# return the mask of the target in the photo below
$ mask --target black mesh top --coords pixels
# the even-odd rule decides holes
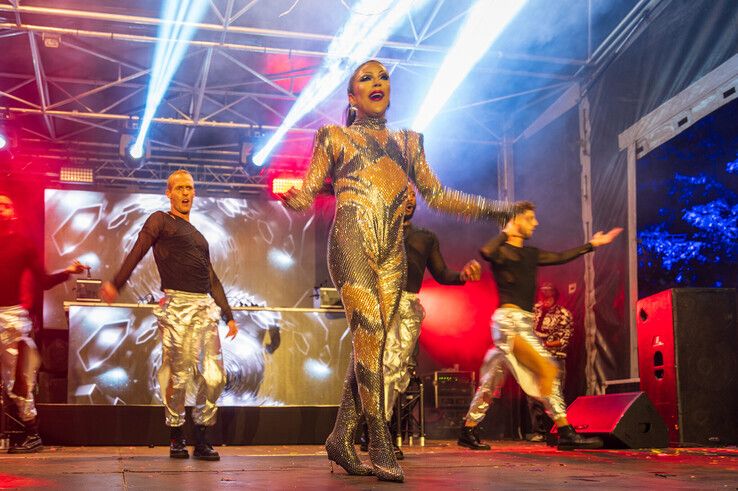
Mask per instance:
[[[404,233],[405,247],[408,267],[407,280],[405,291],[415,293],[420,291],[426,266],[438,283],[448,285],[463,285],[464,281],[460,280],[460,273],[448,269],[440,251],[439,241],[433,232],[409,224],[405,226]]]
[[[169,213],[157,211],[148,218],[140,232],[137,240],[112,281],[113,285],[120,291],[130,277],[134,269],[153,245],[154,257],[161,279],[161,290],[169,289],[195,293],[209,293],[221,309],[223,318],[227,321],[234,319],[221,283],[214,271],[210,260],[208,243],[204,236],[188,221]]]
[[[535,296],[537,267],[540,266],[563,264],[593,250],[593,246],[589,243],[563,252],[549,252],[530,246],[517,247],[506,243],[508,236],[503,232],[496,237],[487,242],[480,251],[483,258],[491,263],[493,274],[498,290],[500,304],[512,304],[532,313]]]
[[[30,270],[34,278],[44,289],[48,289],[68,279],[70,275],[66,272],[61,272],[54,274],[49,274],[45,271],[41,254],[29,238],[20,234],[12,233],[7,235],[0,236],[0,307],[14,306],[21,303],[21,278],[24,271]]]

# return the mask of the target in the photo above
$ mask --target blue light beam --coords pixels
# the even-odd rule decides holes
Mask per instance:
[[[171,81],[185,54],[188,43],[192,38],[197,29],[194,25],[202,19],[208,4],[208,0],[166,0],[162,9],[162,23],[159,29],[157,43],[155,48],[154,57],[144,113],[139,128],[139,132],[135,141],[128,153],[135,159],[142,158],[144,151],[144,143],[157,109],[167,90]]]
[[[268,157],[287,132],[302,118],[333,93],[360,63],[372,57],[413,8],[421,8],[429,0],[361,0],[352,10],[348,20],[334,38],[330,45],[324,62],[316,75],[312,77],[281,124],[265,145],[254,156],[253,163],[258,166],[263,166]]]
[[[509,23],[519,12],[527,0],[478,0],[466,16],[465,21],[458,34],[454,44],[448,52],[420,108],[412,125],[413,130],[422,131],[428,126],[464,79]]]

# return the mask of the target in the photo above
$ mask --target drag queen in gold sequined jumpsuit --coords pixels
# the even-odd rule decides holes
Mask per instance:
[[[502,220],[511,213],[512,206],[444,188],[425,160],[422,135],[408,130],[394,131],[387,129],[384,117],[390,98],[389,73],[382,64],[372,60],[360,65],[349,81],[348,95],[350,106],[346,127],[328,126],[319,129],[315,138],[312,160],[301,190],[291,189],[283,198],[287,206],[296,210],[308,209],[328,176],[332,179],[336,197],[336,212],[329,239],[328,262],[331,277],[340,293],[353,336],[353,352],[335,425],[326,442],[326,449],[330,460],[342,466],[349,474],[377,476],[380,480],[403,481],[403,473],[395,458],[384,417],[383,356],[386,332],[396,319],[400,297],[405,284],[406,266],[402,232],[408,179],[412,181],[431,208],[469,218]],[[369,428],[371,468],[361,463],[353,445],[355,429],[363,411]]]

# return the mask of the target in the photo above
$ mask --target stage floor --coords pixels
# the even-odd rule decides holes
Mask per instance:
[[[406,458],[402,463],[406,477],[405,486],[409,489],[540,489],[544,488],[653,489],[738,488],[738,452],[736,448],[707,449],[629,450],[613,450],[560,452],[544,445],[521,442],[493,442],[493,451],[475,452],[459,448],[451,441],[431,441],[425,448],[405,446]],[[27,456],[0,454],[0,488],[44,489],[168,489],[182,491],[223,488],[236,489],[352,489],[397,488],[398,484],[378,482],[375,477],[351,477],[338,468],[332,475],[322,447],[315,445],[296,446],[260,446],[216,447],[223,458],[219,463],[193,460],[170,460],[166,447],[49,447],[40,453]]]

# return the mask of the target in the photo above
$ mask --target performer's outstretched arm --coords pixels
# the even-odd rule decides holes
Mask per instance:
[[[539,250],[539,254],[538,265],[552,265],[563,264],[594,250],[594,248],[611,243],[624,229],[617,227],[606,233],[601,232],[597,232],[588,243],[578,247],[561,252],[552,252]]]
[[[292,188],[282,196],[283,202],[290,208],[296,210],[304,210],[311,206],[315,198],[322,188],[326,178],[333,165],[333,157],[332,144],[330,136],[330,131],[340,131],[335,127],[324,126],[319,129],[315,135],[312,155],[310,164],[301,189],[299,190]]]
[[[439,241],[435,235],[433,234],[430,252],[428,259],[427,267],[433,277],[438,283],[446,285],[461,285],[465,284],[465,281],[461,279],[461,274],[457,271],[453,271],[448,268],[442,255],[440,249]]]
[[[44,290],[48,290],[61,283],[69,279],[71,272],[68,267],[66,270],[57,273],[49,274],[45,269],[41,255],[35,247],[31,246],[29,241],[30,254],[28,265],[32,273],[35,280],[41,285]]]
[[[135,268],[155,242],[161,232],[163,225],[163,214],[155,213],[148,218],[142,228],[134,245],[111,282],[106,282],[102,285],[100,294],[103,300],[108,303],[112,303],[116,299],[119,292],[125,285]]]
[[[221,316],[227,324],[229,328],[229,331],[226,337],[234,338],[238,330],[234,320],[233,314],[229,304],[222,285],[211,264],[210,266],[210,281],[211,291],[210,293],[216,304],[221,310]]]
[[[561,252],[552,252],[539,249],[538,265],[557,265],[569,262],[585,254],[594,250],[592,244],[588,243],[587,244]]]
[[[499,248],[508,240],[508,236],[506,232],[502,232],[495,237],[491,239],[484,245],[481,247],[479,252],[484,259],[491,262],[495,262],[498,258]]]
[[[502,225],[513,216],[514,207],[513,203],[491,200],[480,196],[468,194],[443,186],[432,170],[425,157],[422,134],[407,130],[407,155],[410,162],[410,176],[429,207],[444,212],[462,216],[472,219],[481,219],[494,220]]]

